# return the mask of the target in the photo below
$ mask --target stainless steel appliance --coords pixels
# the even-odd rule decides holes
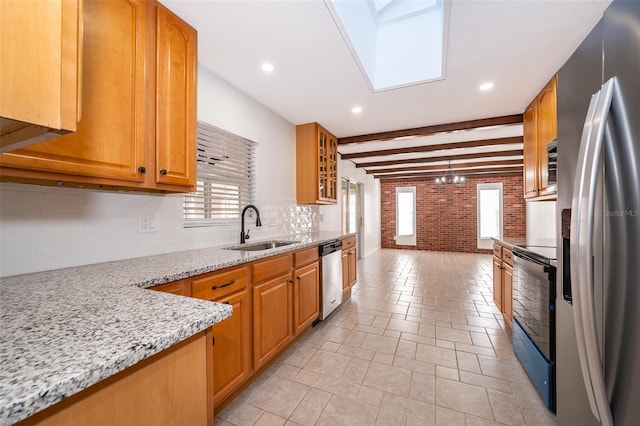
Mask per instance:
[[[637,425],[640,421],[640,287],[640,119],[640,2],[615,0],[605,12],[603,18],[558,73],[558,210],[565,218],[560,235],[563,241],[558,250],[558,265],[557,336],[556,343],[557,417],[559,425]]]
[[[319,244],[320,267],[321,283],[320,289],[321,295],[321,302],[319,320],[323,320],[342,303],[342,258],[341,254],[342,244],[342,240],[335,240]]]
[[[514,351],[545,404],[550,410],[554,410],[555,406],[554,366],[555,358],[555,292],[556,268],[551,264],[552,260],[548,257],[540,254],[543,248],[537,248],[537,253],[523,248],[514,247],[512,251],[514,263],[513,268],[513,330],[512,339]],[[555,258],[555,248],[544,248],[545,250],[554,252],[548,255]]]

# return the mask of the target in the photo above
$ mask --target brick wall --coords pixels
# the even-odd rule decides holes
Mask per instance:
[[[489,252],[477,249],[477,183],[503,183],[503,237],[508,238],[526,238],[526,208],[523,196],[523,179],[519,176],[468,178],[464,185],[458,186],[437,186],[433,180],[424,180],[391,182],[393,181],[381,182],[381,211],[382,232],[381,239],[383,248],[400,248],[424,250],[462,252]],[[396,227],[396,214],[395,187],[416,186],[417,234],[417,246],[397,246],[394,239]]]

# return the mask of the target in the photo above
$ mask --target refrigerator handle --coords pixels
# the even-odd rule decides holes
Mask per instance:
[[[592,264],[596,187],[605,129],[610,109],[615,83],[615,77],[603,84],[600,91],[592,96],[582,135],[572,203],[571,234],[571,278],[573,285],[573,313],[576,330],[579,356],[584,381],[592,413],[605,426],[613,426],[612,414],[605,387],[601,353],[599,349],[596,322],[594,299],[594,277]]]

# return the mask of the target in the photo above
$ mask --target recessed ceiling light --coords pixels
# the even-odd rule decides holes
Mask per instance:
[[[261,69],[266,73],[271,73],[274,69],[274,68],[273,64],[266,62],[262,64]]]
[[[485,82],[479,86],[479,90],[483,91],[487,91],[491,90],[494,86],[494,83],[490,82]]]
[[[362,108],[360,106],[356,106],[352,108],[352,113],[355,114],[360,114],[362,112]]]

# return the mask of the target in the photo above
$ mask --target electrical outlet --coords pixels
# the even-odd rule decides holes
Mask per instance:
[[[139,222],[138,233],[158,233],[158,220],[157,215],[147,214],[138,215]]]

